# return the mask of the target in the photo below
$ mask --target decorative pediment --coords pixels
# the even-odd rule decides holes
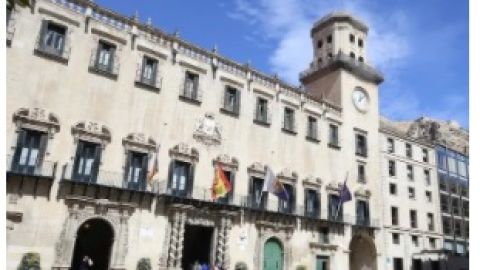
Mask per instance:
[[[237,169],[238,167],[238,160],[234,157],[224,154],[217,156],[213,161],[214,165],[218,163],[224,167],[225,167],[228,169]]]
[[[277,176],[279,179],[286,180],[292,182],[296,182],[298,177],[297,173],[293,171],[288,168],[285,168],[277,174]]]
[[[318,177],[309,176],[305,178],[302,183],[303,183],[303,185],[307,187],[308,186],[315,188],[320,188],[322,184],[322,182],[320,178]]]
[[[360,197],[368,199],[371,195],[371,191],[368,189],[364,187],[361,187],[357,189],[354,194],[355,194],[356,197]]]
[[[251,176],[258,177],[260,178],[265,176],[266,168],[266,167],[263,163],[257,162],[255,162],[247,168],[247,171]]]
[[[197,149],[188,145],[189,144],[183,143],[181,143],[177,145],[170,149],[169,153],[171,157],[171,158],[188,162],[195,163],[193,162],[198,162],[199,157],[199,153]]]
[[[150,137],[149,137],[142,133],[130,133],[129,135],[122,140],[123,145],[129,149],[130,150],[138,151],[143,152],[150,152],[155,151],[156,147],[157,146],[155,141]]]
[[[45,132],[52,134],[60,130],[60,124],[57,116],[54,114],[44,109],[40,108],[20,108],[15,112],[13,116],[13,120],[19,128],[25,128],[37,130]]]
[[[341,190],[342,184],[338,182],[334,181],[330,182],[326,185],[326,190],[334,193],[339,192]]]
[[[98,142],[105,144],[111,141],[111,133],[108,127],[102,124],[96,122],[90,121],[83,121],[79,122],[72,127],[72,134],[77,137],[83,139],[91,141]]]

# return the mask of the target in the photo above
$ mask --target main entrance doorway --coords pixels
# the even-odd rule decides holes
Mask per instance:
[[[201,264],[205,263],[209,265],[212,263],[214,258],[212,257],[213,227],[206,227],[202,226],[190,225],[186,224],[185,229],[184,246],[182,260],[182,269],[186,270],[192,269],[192,266],[197,262]]]
[[[352,239],[350,245],[350,270],[377,270],[376,250],[375,245],[372,238],[368,236],[361,234],[356,234]]]
[[[328,267],[328,257],[324,256],[317,256],[316,259],[316,270],[329,270]]]
[[[264,246],[264,251],[263,270],[282,270],[283,268],[283,249],[280,242],[276,239],[275,238],[271,238],[266,241],[266,242]]]
[[[90,257],[93,263],[91,270],[108,270],[109,266],[111,250],[114,238],[114,232],[111,226],[104,219],[90,219],[83,223],[78,230],[74,250],[71,268],[73,270],[80,269],[80,265],[84,256]]]

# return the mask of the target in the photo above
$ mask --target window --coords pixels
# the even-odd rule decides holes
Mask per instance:
[[[333,57],[333,55],[330,51],[327,55],[329,59],[332,59]]]
[[[467,240],[469,237],[469,222],[467,221],[465,221],[464,226],[465,233],[464,235]]]
[[[98,70],[110,73],[114,72],[113,71],[114,57],[116,48],[115,46],[109,43],[103,41],[99,41],[98,47],[97,50],[96,65],[95,66]]]
[[[357,225],[361,225],[366,226],[370,225],[369,212],[369,206],[367,201],[359,200],[357,200],[356,205],[356,221]]]
[[[364,157],[368,156],[367,155],[367,139],[365,135],[361,134],[356,134],[356,155]]]
[[[363,163],[358,163],[357,166],[357,172],[358,182],[362,183],[366,183],[366,177],[365,168],[365,164]]]
[[[389,191],[391,195],[397,195],[397,185],[393,183],[390,183],[389,186]]]
[[[449,154],[448,159],[448,171],[453,174],[457,174],[456,159],[451,155],[453,154]]]
[[[339,141],[338,126],[333,124],[330,124],[329,127],[329,146],[339,148]]]
[[[396,207],[391,207],[391,221],[392,225],[396,226],[400,225],[398,223],[399,220],[398,219],[398,208]]]
[[[358,58],[359,62],[363,62],[362,63],[364,62],[364,58],[361,56]]]
[[[350,34],[349,37],[350,42],[353,43],[355,42],[355,36],[352,34]]]
[[[462,230],[461,225],[461,220],[457,219],[454,219],[454,235],[457,237],[461,237],[462,235],[461,228]]]
[[[396,166],[395,161],[391,160],[389,160],[388,165],[389,176],[391,177],[395,177],[396,175]]]
[[[328,244],[329,242],[329,231],[328,227],[322,227],[320,230],[320,243],[323,244]]]
[[[415,228],[419,227],[417,225],[417,214],[416,210],[410,210],[410,224],[411,228]]]
[[[408,194],[410,199],[415,199],[415,189],[412,187],[408,187]]]
[[[29,130],[25,129],[21,129],[19,133],[12,164],[11,170],[14,172],[24,174],[35,174],[37,170],[41,167],[48,139],[48,134],[37,131]]]
[[[320,202],[319,197],[317,191],[316,191],[312,189],[306,189],[305,192],[305,212],[306,216],[311,217],[319,217]]]
[[[458,166],[458,174],[462,177],[467,177],[467,166],[465,161],[460,160],[459,159],[457,164]]]
[[[460,191],[461,189],[461,194],[463,197],[467,197],[469,196],[468,193],[468,185],[459,185]]]
[[[343,220],[343,205],[340,205],[340,209],[339,206],[340,199],[339,201],[339,196],[334,194],[330,194],[329,197],[328,216],[330,220],[339,220],[339,221]],[[338,211],[338,215],[337,213]]]
[[[185,80],[182,94],[181,96],[187,99],[192,100],[198,100],[199,98],[199,75],[195,73],[186,70],[185,75]]]
[[[439,187],[441,191],[448,191],[447,182],[447,176],[443,174],[439,174]]]
[[[308,116],[307,125],[307,138],[313,140],[318,140],[318,125],[316,117]]]
[[[327,43],[332,43],[332,35],[331,34],[327,36]]]
[[[452,196],[451,200],[452,206],[452,213],[455,215],[460,215],[459,202],[458,198],[453,198]]]
[[[259,97],[258,96],[257,100],[255,116],[255,121],[259,123],[268,124],[270,123],[269,118],[268,106],[268,102],[266,99]]]
[[[227,193],[224,197],[221,197],[216,200],[217,203],[221,203],[226,204],[230,203],[233,197],[234,192],[235,176],[235,171],[233,171],[225,170],[224,168],[223,172],[225,176],[229,182],[232,187],[232,191]]]
[[[148,85],[155,86],[156,82],[157,72],[158,61],[155,59],[145,56],[143,58],[141,74],[140,82],[144,83]]]
[[[239,114],[240,104],[240,92],[239,90],[235,88],[230,86],[226,86],[224,94],[223,110],[232,114],[237,115]]]
[[[102,148],[100,144],[79,140],[77,147],[76,155],[74,163],[74,172],[73,174],[74,180],[88,182],[96,182],[96,180],[100,163],[101,153],[101,148]]]
[[[350,56],[353,60],[354,59],[356,58],[355,53],[351,52],[350,51]]]
[[[432,193],[430,191],[426,191],[425,194],[427,203],[428,202],[432,202]]]
[[[437,161],[440,169],[445,170],[447,170],[447,157],[445,152],[443,151],[439,151],[437,154]]]
[[[173,160],[170,164],[169,177],[169,191],[172,195],[180,197],[187,197],[191,191],[193,184],[194,170],[194,166],[190,163],[177,160]]]
[[[294,188],[292,185],[283,183],[283,185],[289,196],[288,195],[288,200],[284,200],[280,199],[278,200],[279,206],[279,211],[283,213],[293,213],[293,211],[295,208],[295,195]]]
[[[431,249],[435,249],[436,247],[436,240],[435,238],[431,238],[430,236],[429,240],[429,244]]]
[[[412,242],[415,247],[418,247],[419,245],[418,236],[416,235],[412,235],[411,238],[412,238]]]
[[[407,164],[407,176],[410,181],[413,181],[414,179],[414,175],[413,166],[409,164],[408,166]]]
[[[442,216],[443,233],[446,235],[451,235],[452,231],[452,222],[450,218],[444,216],[443,218]]]
[[[323,41],[321,40],[320,39],[317,43],[317,47],[320,48],[324,47],[323,46]]]
[[[406,157],[411,158],[412,158],[412,145],[408,143],[407,142],[405,146],[406,148]]]
[[[462,201],[462,208],[463,216],[468,217],[469,217],[469,202],[467,201]]]
[[[450,192],[453,194],[457,194],[458,192],[457,187],[457,183],[453,182],[450,182]]]
[[[433,231],[434,231],[434,217],[433,213],[427,213],[427,218],[428,230]]]
[[[395,148],[394,139],[392,138],[388,138],[387,141],[387,152],[389,153],[393,153],[395,152]]]
[[[265,209],[267,201],[268,195],[268,193],[263,193],[262,191],[264,183],[264,179],[259,178],[255,177],[251,177],[251,181],[250,192],[249,202],[248,206],[252,207],[256,209]]]
[[[363,44],[363,39],[360,39],[359,37],[358,41],[358,45],[361,49],[363,47],[364,43]]]
[[[441,211],[444,212],[449,213],[450,211],[450,201],[448,196],[443,194],[441,194],[440,197]]]
[[[42,21],[42,28],[40,49],[44,52],[57,55],[62,55],[64,49],[66,32],[66,27],[55,24],[50,21]]]
[[[294,110],[290,108],[286,107],[284,109],[284,117],[283,130],[286,131],[291,132],[295,132],[295,121]]]
[[[429,162],[429,160],[428,149],[423,148],[422,151],[422,158],[423,162]]]
[[[428,186],[431,185],[431,181],[430,170],[426,169],[424,171],[425,184]]]
[[[400,244],[400,235],[397,233],[392,233],[392,240],[393,244]]]
[[[146,180],[148,168],[148,155],[145,153],[141,153],[137,152],[129,151],[127,155],[127,159],[125,173],[125,181],[129,189],[138,190],[145,190],[146,186]]]
[[[6,24],[8,28],[9,24],[12,12],[13,12],[13,7],[9,5],[7,5],[6,16]]]

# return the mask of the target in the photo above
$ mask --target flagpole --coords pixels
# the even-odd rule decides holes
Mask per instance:
[[[339,202],[337,208],[336,214],[334,220],[337,220],[338,215],[340,210],[341,204],[342,206],[341,196],[339,196],[340,198],[339,197]],[[347,171],[346,176],[344,183],[344,187],[345,186],[348,179],[348,173]],[[343,187],[342,188],[343,190]]]

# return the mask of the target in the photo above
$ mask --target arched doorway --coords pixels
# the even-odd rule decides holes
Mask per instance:
[[[350,243],[350,270],[377,270],[377,266],[376,251],[375,245],[371,237],[360,234],[356,234],[352,239]]]
[[[91,219],[84,222],[78,229],[75,244],[71,268],[73,270],[79,269],[80,264],[84,256],[89,256],[93,262],[92,270],[109,270],[109,265],[112,245],[114,238],[114,231],[110,224],[106,221],[99,218]]]
[[[263,270],[282,270],[283,268],[283,248],[281,244],[278,240],[274,238],[270,238],[265,242],[263,256]]]

